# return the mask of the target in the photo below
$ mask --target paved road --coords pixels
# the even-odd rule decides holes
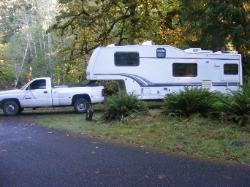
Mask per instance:
[[[0,187],[22,186],[29,187],[37,187],[42,186],[51,187],[56,186],[60,187],[67,186],[85,186],[89,187],[96,186],[200,186],[250,186],[250,168],[245,166],[231,166],[223,164],[216,164],[209,162],[201,161],[183,157],[142,150],[135,148],[128,148],[120,146],[103,143],[93,139],[69,136],[65,134],[53,131],[31,124],[26,124],[16,118],[4,118],[0,119]]]

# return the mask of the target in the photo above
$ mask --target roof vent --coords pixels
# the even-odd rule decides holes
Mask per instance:
[[[115,47],[115,44],[110,44],[106,47]]]
[[[190,48],[183,51],[186,51],[184,52],[193,53],[197,53],[203,50],[200,48]]]
[[[191,53],[211,53],[214,51],[208,50],[203,50],[200,48],[190,48],[183,51],[186,51],[184,52]]]
[[[215,52],[213,53],[215,54],[222,54],[222,51],[217,51]]]
[[[152,41],[145,41],[141,44],[144,45],[152,45]]]
[[[238,51],[221,51],[224,53],[228,53],[231,54],[229,53],[234,54],[238,54]]]

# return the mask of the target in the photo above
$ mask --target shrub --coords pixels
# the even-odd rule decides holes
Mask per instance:
[[[124,93],[119,93],[119,94],[109,97],[105,105],[105,110],[104,117],[106,121],[120,120],[132,114],[140,112],[147,112],[147,108],[143,102],[137,99],[137,97],[133,95],[131,96],[129,96]]]
[[[224,118],[227,120],[231,120],[236,122],[241,125],[244,125],[247,121],[249,117],[250,109],[250,88],[248,84],[241,89],[237,91],[233,91],[231,92],[232,94],[228,96],[224,96],[218,97],[218,101],[216,106],[215,107],[215,108],[217,111],[225,113]]]
[[[203,115],[207,115],[208,112],[212,109],[214,100],[215,98],[215,94],[208,91],[207,89],[195,88],[194,87],[190,88],[186,87],[184,90],[177,93],[172,93],[167,95],[164,101],[164,106],[165,110],[169,113],[173,113],[177,115],[180,115],[189,116],[192,114],[197,113]]]

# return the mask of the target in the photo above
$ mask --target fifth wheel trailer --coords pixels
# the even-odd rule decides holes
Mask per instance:
[[[117,46],[112,45],[105,47],[99,47],[94,50],[87,67],[87,80],[120,80],[124,81],[127,94],[132,94],[137,95],[139,99],[147,100],[156,99],[163,99],[168,93],[181,91],[186,87],[198,87],[207,89],[211,91],[218,91],[223,93],[227,93],[231,90],[238,90],[243,83],[242,66],[241,55],[236,52],[223,52],[219,51],[215,52],[208,50],[203,50],[199,48],[192,48],[184,50],[167,45],[137,45]]]

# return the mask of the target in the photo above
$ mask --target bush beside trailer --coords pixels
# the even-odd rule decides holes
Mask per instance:
[[[120,80],[124,81],[127,94],[132,94],[137,95],[139,99],[148,100],[163,99],[168,93],[181,91],[186,87],[198,87],[208,89],[211,91],[218,91],[223,93],[227,93],[231,90],[238,90],[243,83],[242,66],[241,55],[236,52],[215,52],[208,50],[203,50],[199,48],[192,48],[184,50],[167,45],[139,45],[117,46],[112,45],[105,47],[99,47],[94,50],[89,62],[87,69],[87,80]]]

